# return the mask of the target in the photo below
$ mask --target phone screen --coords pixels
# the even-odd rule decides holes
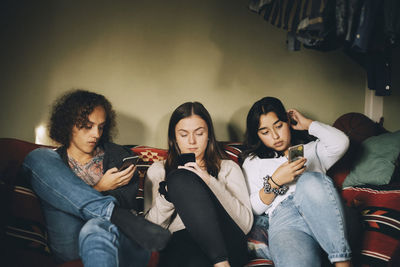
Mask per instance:
[[[195,154],[193,153],[183,153],[179,156],[179,160],[178,164],[181,166],[182,166],[189,162],[194,162],[196,161],[195,156]]]
[[[289,148],[289,162],[291,162],[295,161],[301,157],[304,157],[304,146],[302,145],[297,145]]]
[[[135,165],[139,159],[139,156],[131,156],[129,157],[123,158],[121,168],[120,166],[119,171],[125,170],[127,168],[132,165]]]

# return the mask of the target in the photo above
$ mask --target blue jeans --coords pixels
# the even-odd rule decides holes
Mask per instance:
[[[268,233],[270,253],[275,266],[321,266],[320,247],[326,252],[330,261],[335,262],[350,260],[351,256],[351,250],[347,241],[343,209],[341,200],[330,178],[322,173],[310,172],[305,172],[300,177],[296,185],[296,191],[278,205],[274,211],[269,215],[269,229]]]
[[[79,253],[85,262],[85,266],[90,265],[92,260],[97,264],[92,264],[98,266],[97,263],[101,258],[105,262],[110,262],[105,259],[113,258],[117,260],[120,249],[126,249],[119,246],[129,244],[123,240],[126,237],[118,231],[116,227],[109,222],[116,201],[114,197],[110,196],[105,196],[88,185],[82,180],[74,174],[72,170],[64,163],[58,153],[54,150],[43,148],[39,148],[29,153],[25,159],[23,165],[24,170],[29,176],[32,187],[35,192],[40,198],[47,226],[50,246],[56,258],[60,261],[67,261],[79,258]],[[96,235],[96,231],[92,230],[89,238],[83,238],[88,241],[79,243],[79,239],[82,231],[87,228],[98,229],[97,247],[103,248],[90,253],[90,259],[85,255],[90,251],[85,247],[86,243],[93,247],[93,241]],[[149,258],[150,252],[145,251],[146,256],[135,260],[135,262],[145,265]],[[142,249],[135,244],[131,244],[132,250],[139,251],[138,253],[130,252],[134,255],[139,255]],[[112,240],[108,235],[113,235],[115,240],[112,244],[105,240]],[[110,225],[106,226],[104,221],[108,221]],[[114,246],[114,250],[108,249],[110,246]],[[113,264],[109,266],[118,266],[118,264]],[[101,218],[103,223],[98,223]],[[93,227],[96,223],[99,227]],[[105,231],[110,232],[105,235]]]
[[[99,217],[89,220],[82,228],[79,235],[79,244],[82,261],[85,267],[127,266],[136,267],[146,267],[150,256],[150,252],[141,248],[138,244],[128,238],[117,229],[117,227],[108,220]]]

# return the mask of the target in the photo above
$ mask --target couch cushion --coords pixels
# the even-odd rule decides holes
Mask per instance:
[[[373,121],[365,115],[360,113],[353,113],[347,113],[341,116],[334,122],[333,126],[344,132],[348,136],[350,140],[350,146],[348,150],[344,156],[333,166],[328,171],[328,176],[332,177],[337,188],[341,190],[343,182],[351,170],[354,166],[354,162],[358,157],[360,144],[369,137],[378,135],[387,132],[380,124]]]
[[[361,254],[359,261],[359,265],[368,266],[394,266],[394,262],[400,262],[400,185],[376,186],[370,186],[365,186],[347,187],[342,190],[342,195],[348,205],[356,206],[359,210],[362,216],[364,233],[362,237]]]
[[[349,137],[351,141],[356,143],[360,143],[372,136],[375,136],[387,132],[380,124],[373,121],[364,114],[352,112],[353,113],[347,113],[341,116],[334,122],[333,126],[339,129],[345,133]]]
[[[369,138],[362,143],[359,152],[359,157],[351,171],[343,183],[343,187],[368,184],[378,185],[382,185],[390,183],[395,169],[398,164],[397,160],[400,153],[400,131],[382,134],[378,136],[374,136]]]
[[[32,190],[29,184],[19,172],[23,160],[28,153],[39,146],[35,144],[15,139],[3,138],[0,141],[0,150],[7,153],[0,153],[1,171],[1,178],[4,186],[8,188],[7,197],[8,199],[6,203],[11,203],[6,209],[6,215],[7,221],[4,222],[4,239],[2,240],[5,244],[8,254],[13,255],[15,266],[27,266],[23,264],[29,262],[30,266],[50,266],[55,263],[51,257],[47,239],[47,233],[43,216],[41,210],[39,200]]]
[[[138,194],[136,198],[138,203],[138,213],[143,215],[144,207],[144,181],[146,173],[148,169],[152,163],[166,159],[167,155],[167,150],[147,146],[131,145],[130,149],[139,156],[139,160],[137,164],[137,169],[139,173],[139,190]]]

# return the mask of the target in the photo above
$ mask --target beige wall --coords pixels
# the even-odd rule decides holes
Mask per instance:
[[[176,1],[49,1],[28,1],[20,7],[9,5],[2,19],[7,24],[1,35],[6,38],[1,47],[1,88],[0,137],[13,137],[31,141],[35,141],[34,128],[46,122],[50,103],[60,94],[72,88],[83,88],[102,93],[112,101],[118,115],[119,133],[115,141],[125,144],[142,144],[165,147],[168,118],[174,108],[186,101],[201,101],[213,116],[218,139],[223,140],[242,140],[247,111],[253,102],[266,95],[280,97],[287,107],[294,107],[313,118],[331,124],[341,114],[352,111],[364,112],[365,73],[356,63],[339,51],[326,53],[304,49],[299,52],[288,52],[285,46],[286,35],[284,31],[274,27],[247,9],[247,1]],[[399,121],[395,115],[399,113],[399,92],[396,97],[390,97],[383,111],[392,130],[400,128]],[[394,91],[399,91],[400,86],[398,81]]]

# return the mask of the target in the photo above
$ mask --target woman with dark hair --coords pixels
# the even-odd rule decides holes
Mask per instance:
[[[243,266],[247,261],[247,243],[245,235],[250,231],[253,220],[247,189],[241,169],[235,162],[228,160],[216,141],[211,117],[203,105],[197,102],[187,102],[178,107],[173,113],[170,119],[168,131],[168,156],[165,162],[155,162],[147,172],[147,181],[152,184],[152,206],[147,215],[147,219],[169,229],[173,234],[167,246],[160,254],[160,266]],[[180,156],[185,153],[194,153],[195,162],[180,164]]]
[[[243,168],[250,193],[250,199],[253,211],[257,215],[267,214],[269,225],[268,229],[269,251],[275,266],[321,266],[320,247],[328,254],[329,260],[337,266],[350,266],[351,251],[347,241],[343,209],[340,197],[335,189],[331,179],[325,175],[326,171],[339,159],[343,156],[349,146],[349,141],[346,135],[337,129],[322,123],[307,118],[295,109],[286,110],[279,99],[271,97],[265,97],[255,103],[251,108],[247,117],[247,122]],[[288,162],[289,147],[299,144],[299,131],[306,131],[317,139],[303,145],[304,157]]]

